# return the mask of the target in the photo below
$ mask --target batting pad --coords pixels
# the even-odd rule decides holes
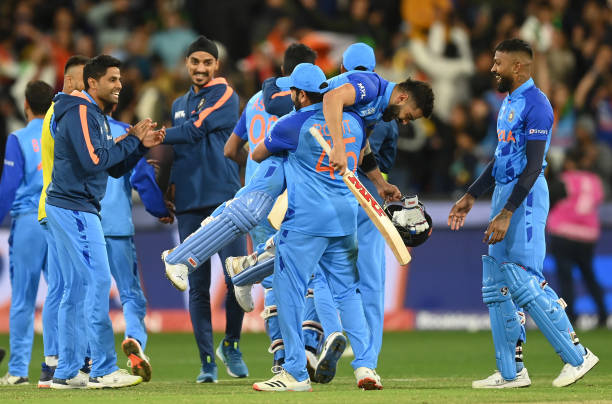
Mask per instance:
[[[514,263],[505,263],[501,265],[501,269],[505,276],[512,297],[516,304],[525,309],[545,336],[564,362],[574,366],[578,366],[583,363],[583,353],[579,352],[581,348],[573,340],[571,324],[563,308],[558,302],[558,298],[550,288],[554,297],[547,294],[539,284],[535,277],[531,276],[525,269]]]
[[[483,301],[488,307],[495,351],[496,363],[498,369],[505,380],[512,380],[516,378],[516,368],[515,353],[516,345],[522,332],[522,327],[517,310],[512,300],[508,287],[506,287],[504,276],[493,257],[486,255],[482,255],[483,271],[483,284],[482,291]]]
[[[274,270],[274,256],[272,256],[268,259],[263,261],[259,261],[254,265],[245,269],[233,277],[232,278],[232,283],[237,286],[244,286],[260,282],[264,280],[267,277],[273,274]]]
[[[224,210],[211,221],[194,232],[170,253],[165,260],[170,264],[185,264],[189,269],[190,273],[196,269],[218,251],[239,236],[245,234],[256,226],[261,220],[265,219],[275,200],[265,193],[256,191],[244,195],[227,202]]]

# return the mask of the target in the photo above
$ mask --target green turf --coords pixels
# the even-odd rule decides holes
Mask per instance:
[[[514,390],[474,390],[470,388],[472,379],[487,377],[493,371],[492,348],[489,332],[435,332],[386,333],[378,370],[383,379],[384,391],[361,391],[356,387],[348,359],[341,360],[336,378],[328,385],[313,385],[313,393],[268,393],[251,391],[252,382],[267,379],[270,375],[271,355],[267,353],[268,340],[264,334],[244,334],[241,347],[251,373],[248,379],[229,378],[222,364],[219,370],[219,384],[197,385],[194,381],[200,367],[193,336],[189,334],[155,334],[150,336],[148,352],[152,359],[153,381],[132,388],[97,391],[61,391],[39,390],[33,385],[25,387],[0,387],[0,403],[17,402],[47,403],[56,402],[108,403],[131,402],[156,403],[217,402],[226,403],[277,402],[364,403],[393,402],[445,403],[458,402],[476,403],[519,402],[612,402],[612,332],[600,330],[580,333],[582,339],[600,358],[600,363],[582,380],[570,387],[560,389],[552,387],[551,382],[561,369],[562,364],[554,352],[537,331],[530,331],[525,349],[525,358],[533,384],[530,388]],[[29,377],[33,383],[39,376],[42,351],[42,339],[37,335]],[[0,335],[0,346],[8,347],[8,335]],[[0,373],[5,374],[8,357],[0,366]],[[125,366],[125,358],[120,354],[119,366]],[[221,337],[216,335],[215,340],[217,345]]]

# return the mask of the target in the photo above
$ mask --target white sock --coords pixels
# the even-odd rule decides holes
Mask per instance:
[[[55,368],[58,364],[58,356],[54,355],[50,356],[45,356],[45,361],[46,365],[51,367],[55,366]]]

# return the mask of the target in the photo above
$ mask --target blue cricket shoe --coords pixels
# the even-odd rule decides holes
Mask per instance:
[[[248,376],[248,369],[242,357],[242,354],[238,346],[238,341],[228,341],[224,339],[220,344],[216,351],[217,356],[225,365],[229,375],[236,378],[244,378]]]

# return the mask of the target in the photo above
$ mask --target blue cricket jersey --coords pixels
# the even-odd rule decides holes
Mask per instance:
[[[550,103],[545,94],[534,85],[533,79],[530,78],[514,91],[506,96],[499,111],[497,122],[498,145],[495,151],[495,160],[492,175],[497,183],[506,184],[517,178],[524,170],[527,160],[525,152],[527,140],[546,140],[545,156],[550,143],[553,121],[553,111]],[[543,157],[542,167],[547,166]]]
[[[125,237],[134,235],[134,227],[132,219],[132,187],[136,188],[148,212],[157,217],[170,216],[164,202],[162,193],[155,181],[154,170],[143,157],[136,165],[132,171],[119,178],[109,177],[104,198],[100,201],[101,207],[100,214],[103,231],[105,236]],[[125,134],[130,125],[107,116],[111,134],[115,138]],[[134,186],[134,178],[145,179],[137,181]]]
[[[27,213],[38,210],[38,202],[43,186],[40,143],[43,119],[35,118],[30,121],[25,128],[20,129],[9,135],[6,146],[4,166],[0,183],[0,223],[9,209],[12,217],[23,213]]]
[[[396,120],[387,122],[381,121],[376,124],[373,130],[368,138],[371,150],[373,152],[379,168],[382,173],[388,173],[393,166],[396,157],[398,133],[398,126]],[[359,167],[358,171],[360,180],[370,193],[378,202],[382,207],[384,200],[379,196],[378,191],[372,182],[363,171]]]
[[[354,105],[345,109],[355,111],[365,122],[366,127],[370,128],[380,121],[384,111],[387,107],[393,90],[396,84],[383,79],[377,74],[373,72],[363,71],[350,71],[326,80],[330,89],[336,88],[348,83],[354,87],[356,96]]]
[[[318,127],[327,140],[332,141],[326,126],[321,102],[300,109],[280,118],[264,141],[267,148],[271,153],[289,152],[285,168],[288,196],[288,205],[287,214],[281,228],[311,235],[333,237],[349,235],[356,231],[357,223],[357,201],[342,180],[329,165],[329,157],[309,132],[312,126]],[[345,112],[342,118],[343,135],[348,161],[348,169],[356,171],[360,152],[365,142],[363,122],[356,114]]]
[[[263,140],[265,136],[270,130],[273,124],[278,120],[278,116],[267,113],[264,104],[262,91],[259,91],[249,99],[233,132],[243,140],[248,141],[249,147],[249,156],[247,160],[245,178],[245,183],[249,183],[250,180],[258,165],[258,163],[252,160],[251,156],[253,151],[259,142]]]

